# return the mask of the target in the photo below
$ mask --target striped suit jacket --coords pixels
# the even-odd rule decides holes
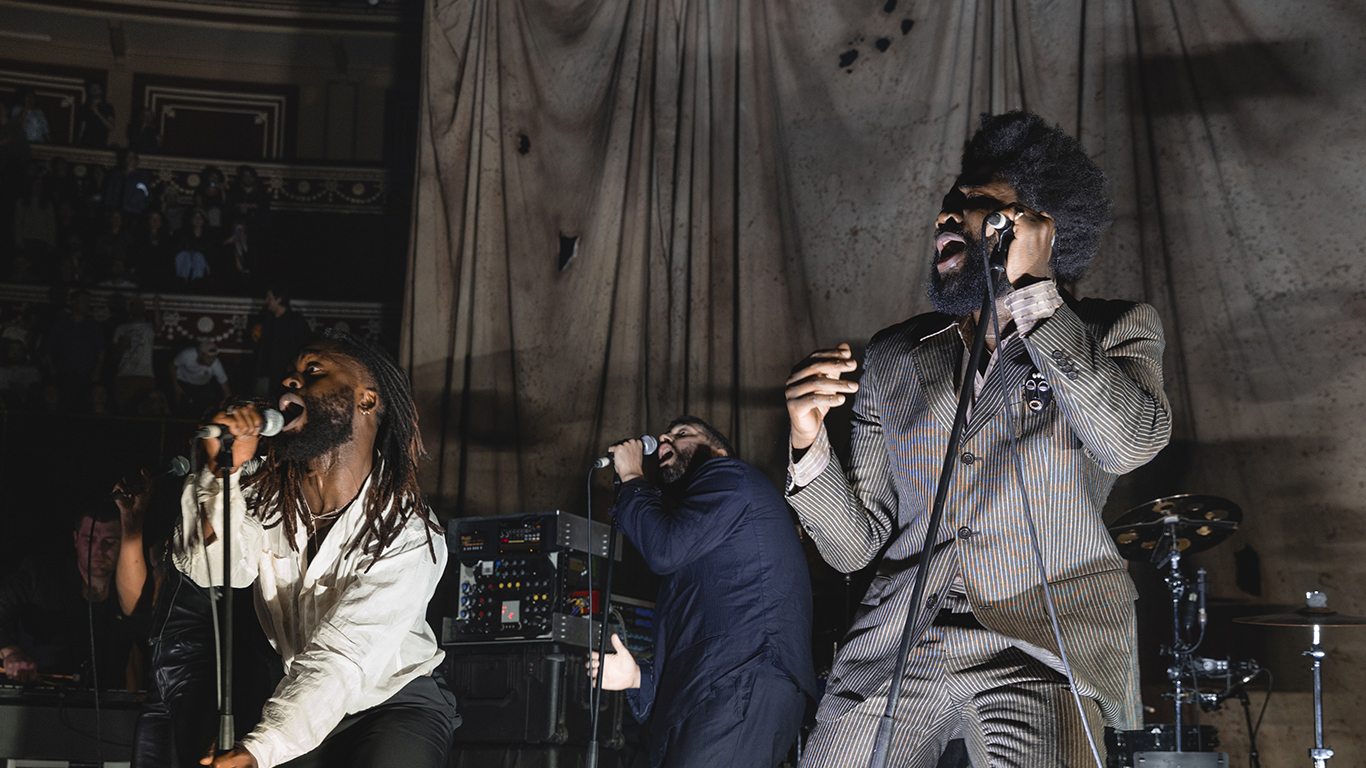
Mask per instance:
[[[1161,359],[1164,344],[1159,316],[1151,306],[1118,301],[1076,300],[1064,294],[1065,304],[1023,338],[1016,335],[1005,345],[981,389],[963,437],[917,627],[923,634],[957,572],[975,616],[987,628],[1058,654],[1009,453],[1009,420],[1013,420],[1027,488],[1066,649],[1080,694],[1097,699],[1108,725],[1129,730],[1141,725],[1134,604],[1137,593],[1100,515],[1116,477],[1149,461],[1170,439],[1170,408],[1162,388]],[[954,318],[928,313],[882,331],[871,340],[854,408],[851,466],[847,477],[834,455],[822,474],[797,489],[789,478],[789,500],[828,563],[846,573],[866,566],[886,547],[854,623],[836,659],[817,719],[832,721],[884,687],[891,676],[945,450],[956,409],[956,386],[966,349]],[[1052,385],[1052,401],[1037,411],[1026,405],[1022,388],[1035,372]]]

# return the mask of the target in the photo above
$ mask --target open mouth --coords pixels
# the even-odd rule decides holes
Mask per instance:
[[[658,449],[657,454],[660,466],[664,465],[674,454],[672,447],[667,444],[661,444]]]
[[[306,408],[302,400],[299,396],[291,392],[287,392],[281,396],[278,405],[285,420],[285,424],[281,431],[290,431],[301,426]]]
[[[935,245],[937,253],[936,268],[942,273],[951,271],[958,268],[962,263],[967,247],[966,241],[961,234],[951,231],[940,231],[936,234]]]

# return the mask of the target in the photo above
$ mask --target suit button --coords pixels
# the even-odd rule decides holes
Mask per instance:
[[[1065,373],[1066,378],[1070,380],[1075,380],[1079,377],[1077,373],[1074,369],[1073,371],[1069,371]]]
[[[935,593],[931,593],[926,600],[926,606],[932,606],[936,604],[938,600],[938,595]]]
[[[1050,353],[1053,358],[1057,359],[1061,359],[1065,356],[1062,350],[1055,349]]]
[[[970,452],[964,451],[960,457],[963,464],[970,465],[978,459]]]
[[[965,540],[972,538],[975,534],[975,532],[967,526],[963,526],[958,529],[957,534],[960,539]]]

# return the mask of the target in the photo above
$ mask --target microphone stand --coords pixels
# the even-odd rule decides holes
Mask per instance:
[[[885,710],[878,723],[874,745],[868,764],[869,768],[887,768],[895,722],[895,714],[901,693],[901,686],[911,646],[915,638],[914,630],[919,616],[919,610],[934,553],[936,540],[952,478],[957,464],[958,447],[967,419],[968,412],[975,398],[974,380],[979,369],[987,332],[989,313],[993,310],[988,292],[983,298],[968,364],[960,388],[957,410],[951,431],[921,552],[907,616],[900,638],[900,643]],[[1004,242],[998,242],[998,251],[1005,251],[1000,246]],[[994,274],[988,274],[988,280],[994,279]]]
[[[612,586],[612,574],[615,555],[617,533],[615,515],[609,515],[611,519],[609,527],[605,581],[603,591],[602,619],[599,640],[598,658],[599,662],[590,694],[591,710],[590,738],[584,763],[584,768],[597,768],[599,753],[599,721],[606,652],[608,644],[608,626]],[[591,648],[592,634],[592,605],[593,585],[589,583],[589,640]],[[590,564],[593,556],[593,537],[590,505],[588,531]],[[619,489],[621,483],[619,475],[614,477],[614,489]]]
[[[232,711],[233,655],[233,608],[231,542],[230,479],[233,466],[232,445],[233,437],[225,433],[220,438],[220,449],[217,461],[222,481],[223,519],[222,530],[218,532],[223,544],[223,613],[224,619],[222,635],[223,661],[221,669],[221,686],[219,720],[218,753],[225,753],[233,749],[235,740],[235,729]]]

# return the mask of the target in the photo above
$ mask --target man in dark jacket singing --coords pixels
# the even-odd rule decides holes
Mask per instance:
[[[653,766],[753,767],[778,765],[793,744],[809,700],[814,699],[814,677],[810,650],[811,596],[809,575],[793,521],[780,493],[760,471],[736,459],[726,438],[701,419],[681,416],[660,436],[658,482],[645,478],[642,441],[628,440],[611,447],[615,468],[622,482],[613,513],[622,532],[635,544],[653,571],[663,577],[656,605],[654,660],[637,664],[617,635],[611,638],[616,652],[606,657],[603,686],[610,690],[626,689],[635,717],[649,727]]]

